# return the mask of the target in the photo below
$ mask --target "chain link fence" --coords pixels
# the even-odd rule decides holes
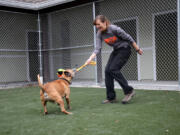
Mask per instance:
[[[52,12],[39,14],[40,18],[38,22],[38,15],[6,11],[0,11],[0,66],[0,84],[3,86],[7,86],[12,84],[17,85],[18,83],[27,84],[37,83],[36,75],[42,71],[45,82],[52,80],[57,79],[56,72],[58,68],[76,68],[82,65],[88,58],[94,50],[94,37],[93,14],[102,14],[108,17],[112,23],[119,26],[132,36],[137,43],[144,51],[144,56],[138,56],[133,47],[131,56],[127,64],[123,67],[122,72],[127,79],[136,81],[140,80],[169,81],[178,81],[178,77],[177,26],[177,0],[138,0],[134,1],[130,0],[103,0],[95,3],[95,6],[91,3],[67,9],[59,10]],[[74,79],[79,82],[84,81],[89,81],[101,83],[104,79],[104,69],[112,49],[103,42],[102,52],[96,57],[97,65],[96,67],[91,66],[79,72]],[[41,50],[42,56],[40,55],[40,48]]]
[[[130,59],[126,66],[122,70],[125,76],[129,80],[144,80],[167,81],[177,81],[178,70],[177,61],[178,57],[177,52],[177,18],[176,13],[177,1],[175,0],[167,1],[169,0],[142,0],[144,1],[139,0],[135,1],[127,0],[112,0],[106,0],[98,3],[99,13],[105,15],[113,22],[117,25],[121,27],[133,37],[141,48],[144,50],[144,55],[140,57],[135,52],[132,47],[132,54]],[[104,49],[104,55],[110,52],[106,50],[110,49]],[[173,12],[174,15],[166,15]],[[159,22],[153,18],[158,18]],[[106,59],[104,59],[103,63],[106,63]],[[163,47],[164,51],[161,51]],[[159,30],[163,29],[164,31]],[[161,15],[162,17],[158,16]]]
[[[37,15],[26,14],[0,11],[0,66],[0,84],[3,85],[8,85],[11,83],[23,82],[22,83],[28,82],[32,82],[36,81],[34,74],[38,73],[38,59],[34,59],[35,54],[37,56],[38,51],[37,44],[38,46],[37,25]]]
[[[49,52],[49,56],[48,59],[44,60],[44,66],[49,68],[50,73],[49,78],[46,78],[45,81],[52,80],[56,78],[57,78],[56,72],[58,68],[65,68],[63,69],[72,68],[76,68],[82,65],[91,54],[93,50],[94,47],[93,42],[93,27],[92,23],[93,19],[92,4],[86,4],[88,5],[81,6],[77,8],[73,8],[71,9],[58,11],[42,15],[42,16],[46,16],[46,20],[42,21],[41,22],[42,26],[44,23],[49,24],[46,26],[45,24],[45,28],[41,27],[42,31],[42,33],[46,33],[48,34],[47,38],[48,46],[47,51]],[[95,68],[93,67],[89,67],[88,70],[83,70],[76,75],[75,80],[95,80]],[[46,65],[48,60],[51,64],[50,63],[47,67]],[[43,73],[46,74],[48,73]]]

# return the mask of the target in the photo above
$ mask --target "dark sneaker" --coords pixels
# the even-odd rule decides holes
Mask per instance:
[[[105,99],[107,100],[102,101],[102,104],[112,103],[116,103],[118,101],[116,99],[112,100]]]
[[[134,89],[132,92],[126,95],[125,96],[122,100],[122,104],[125,104],[129,102],[135,94],[135,93]]]

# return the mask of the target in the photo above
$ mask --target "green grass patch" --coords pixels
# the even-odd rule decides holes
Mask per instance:
[[[108,104],[101,104],[101,101],[105,99],[105,89],[93,88],[71,88],[71,105],[72,109],[70,110],[74,115],[66,115],[61,112],[59,107],[55,104],[49,102],[47,106],[49,114],[45,116],[43,114],[43,108],[40,101],[39,94],[39,87],[29,87],[27,88],[20,88],[4,90],[0,90],[0,135],[179,135],[180,133],[179,126],[180,128],[180,92],[160,91],[153,91],[137,90],[136,95],[128,105],[124,105],[120,102],[123,97],[123,93],[118,88],[116,91],[117,95],[118,103]]]

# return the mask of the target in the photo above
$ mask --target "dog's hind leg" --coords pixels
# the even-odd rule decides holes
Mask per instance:
[[[67,88],[66,91],[66,96],[65,97],[67,105],[67,109],[71,109],[70,104],[70,88]]]
[[[48,114],[47,107],[46,108],[47,101],[45,101],[45,99],[44,94],[42,90],[40,90],[40,96],[41,102],[43,106],[44,110],[44,113],[45,115]]]
[[[61,97],[57,97],[59,98],[56,98],[56,102],[58,103],[60,107],[62,112],[66,114],[73,114],[71,112],[67,112],[64,107],[64,102],[62,98]]]
[[[69,109],[71,109],[70,103],[70,99],[69,96],[67,96],[65,97],[66,101],[68,110]]]
[[[47,101],[43,101],[45,102],[42,102],[44,109],[44,113],[45,115],[48,114],[47,107],[46,108]]]

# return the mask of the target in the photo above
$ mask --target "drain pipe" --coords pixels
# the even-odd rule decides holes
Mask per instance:
[[[177,33],[178,47],[178,90],[180,90],[180,0],[177,0]]]
[[[96,28],[94,25],[93,28],[94,34],[93,32],[94,38],[94,49],[96,46]],[[95,1],[94,3],[93,1],[93,21],[95,19],[96,15]],[[98,83],[98,76],[97,71],[98,73],[97,68],[98,65],[96,64],[95,69],[95,73],[96,81],[95,79],[96,83],[97,85]],[[96,63],[97,63],[97,56],[95,59]]]
[[[38,34],[39,32],[38,38],[39,36],[38,40],[39,38],[38,42],[39,46],[39,51],[38,49],[39,52],[39,56],[38,54],[39,58],[39,64],[40,78],[42,84],[43,82],[43,73],[42,69],[43,71],[42,66],[42,47],[41,34],[41,26],[40,22],[41,24],[40,15],[38,11],[38,22],[37,20],[38,24]]]

